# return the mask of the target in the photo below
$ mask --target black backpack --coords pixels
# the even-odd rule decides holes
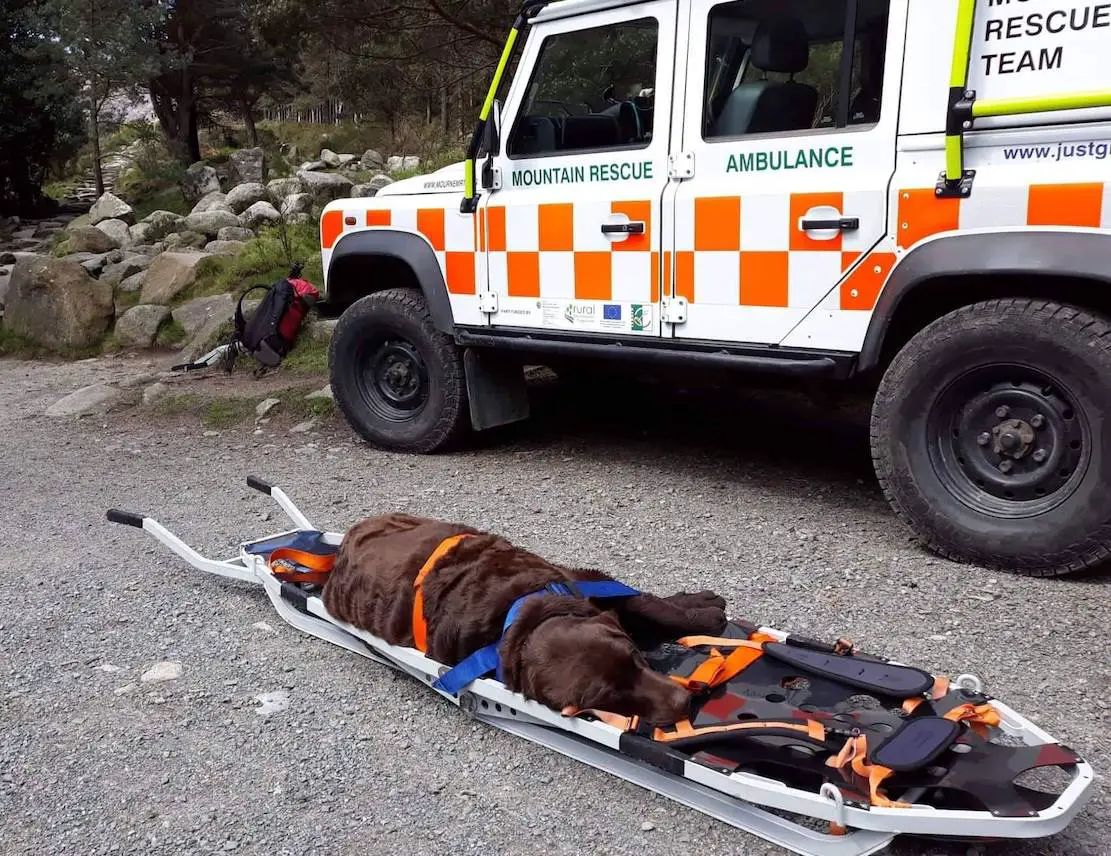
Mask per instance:
[[[265,367],[276,367],[295,345],[297,337],[306,316],[319,297],[319,290],[301,278],[301,265],[294,265],[289,276],[269,286],[259,285],[249,288],[241,295],[236,307],[234,319],[235,335],[225,362],[226,367],[234,365],[235,356],[240,352],[249,354]],[[260,289],[266,292],[249,319],[244,316],[243,303],[248,295]]]

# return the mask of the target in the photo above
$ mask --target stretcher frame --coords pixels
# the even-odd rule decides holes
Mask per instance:
[[[1090,797],[1095,775],[1087,762],[1077,762],[1072,780],[1051,806],[1028,817],[997,817],[987,811],[943,810],[916,803],[909,808],[859,808],[845,803],[837,786],[826,783],[817,795],[753,773],[721,771],[687,760],[680,776],[618,751],[622,730],[603,721],[569,717],[511,691],[494,678],[479,679],[455,696],[431,686],[448,668],[413,648],[396,646],[332,617],[319,597],[309,596],[297,586],[282,582],[272,575],[265,557],[251,551],[252,546],[299,533],[320,533],[281,489],[250,476],[248,486],[273,498],[296,528],[240,544],[238,555],[225,561],[206,558],[152,517],[116,510],[108,511],[108,521],[140,528],[194,568],[219,577],[262,586],[277,614],[294,628],[413,677],[476,720],[545,747],[640,786],[802,856],[865,856],[882,851],[900,834],[948,839],[1026,839],[1047,837],[1062,831],[1077,815]],[[1000,713],[1002,732],[1031,746],[1058,743],[1049,734],[999,700],[989,702]],[[767,809],[828,821],[834,834],[820,832]],[[344,534],[324,531],[322,542],[339,546]],[[956,679],[980,690],[979,678],[964,674]],[[783,640],[788,634],[772,628],[759,628],[762,632]]]

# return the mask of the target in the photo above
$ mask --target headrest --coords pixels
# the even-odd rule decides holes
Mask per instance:
[[[751,63],[757,68],[764,71],[783,73],[797,73],[807,69],[809,58],[809,43],[804,25],[796,18],[779,18],[761,22],[754,35],[751,51]]]

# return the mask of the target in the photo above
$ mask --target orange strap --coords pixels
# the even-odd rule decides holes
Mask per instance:
[[[982,737],[987,737],[987,727],[998,727],[1001,723],[1001,717],[994,707],[989,704],[976,705],[965,704],[956,707],[947,712],[943,718],[957,722],[967,721],[975,733]]]
[[[334,566],[337,555],[320,555],[291,548],[279,548],[270,555],[268,564],[272,574],[281,581],[317,585],[324,585]],[[296,566],[307,569],[303,571],[290,566]]]
[[[424,602],[422,586],[426,577],[451,550],[463,540],[473,536],[464,533],[444,539],[436,548],[426,561],[420,570],[414,582],[414,596],[412,618],[412,624],[415,647],[423,653],[427,653],[427,626],[424,613]]]
[[[688,636],[677,639],[676,643],[685,647],[691,648],[707,646],[715,646],[727,648],[733,648],[743,645],[747,642],[779,642],[776,637],[760,632],[755,632],[747,640],[743,639],[698,635]]]
[[[675,723],[673,732],[657,728],[653,734],[653,740],[660,742],[672,742],[694,736],[741,731],[755,731],[772,729],[794,731],[806,734],[813,739],[823,742],[826,738],[826,730],[818,721],[810,720],[805,723],[789,722],[754,722],[694,728],[688,719]]]
[[[885,808],[909,808],[910,804],[890,800],[880,792],[879,787],[885,780],[893,775],[894,771],[888,768],[867,763],[867,737],[863,734],[849,739],[837,755],[827,760],[827,765],[835,768],[846,774],[850,768],[855,773],[868,781],[870,801],[873,806]]]
[[[736,648],[727,658],[714,648],[710,656],[704,661],[687,677],[672,675],[671,679],[690,691],[696,691],[721,685],[735,676],[762,656],[763,652],[762,643],[739,640],[728,640],[736,643]]]
[[[562,708],[561,714],[566,717],[576,717],[584,715],[588,715],[622,731],[628,731],[636,727],[639,717],[627,717],[607,711],[596,709],[581,709],[573,705]]]

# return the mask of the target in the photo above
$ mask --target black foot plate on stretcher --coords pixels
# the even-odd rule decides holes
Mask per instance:
[[[645,653],[654,669],[687,686],[696,695],[691,719],[660,729],[600,710],[565,715],[511,692],[496,679],[479,679],[456,695],[429,687],[476,719],[618,776],[804,856],[861,856],[882,851],[899,834],[962,840],[1023,839],[1054,835],[1070,823],[1090,796],[1093,774],[1088,764],[1033,723],[987,693],[974,675],[952,679],[855,651],[847,640],[825,643],[734,620],[720,637],[687,637]],[[320,585],[291,582],[288,554],[324,560],[335,554],[343,534],[318,531],[280,489],[251,478],[248,485],[274,498],[295,524],[293,530],[241,545],[238,556],[221,562],[200,555],[152,518],[120,511],[108,512],[109,521],[141,528],[198,570],[262,586],[278,614],[294,627],[431,685],[447,668],[415,649],[396,646],[330,617],[320,598]],[[1039,782],[1042,774],[1052,774],[1060,781]],[[316,580],[308,566],[304,579]]]

